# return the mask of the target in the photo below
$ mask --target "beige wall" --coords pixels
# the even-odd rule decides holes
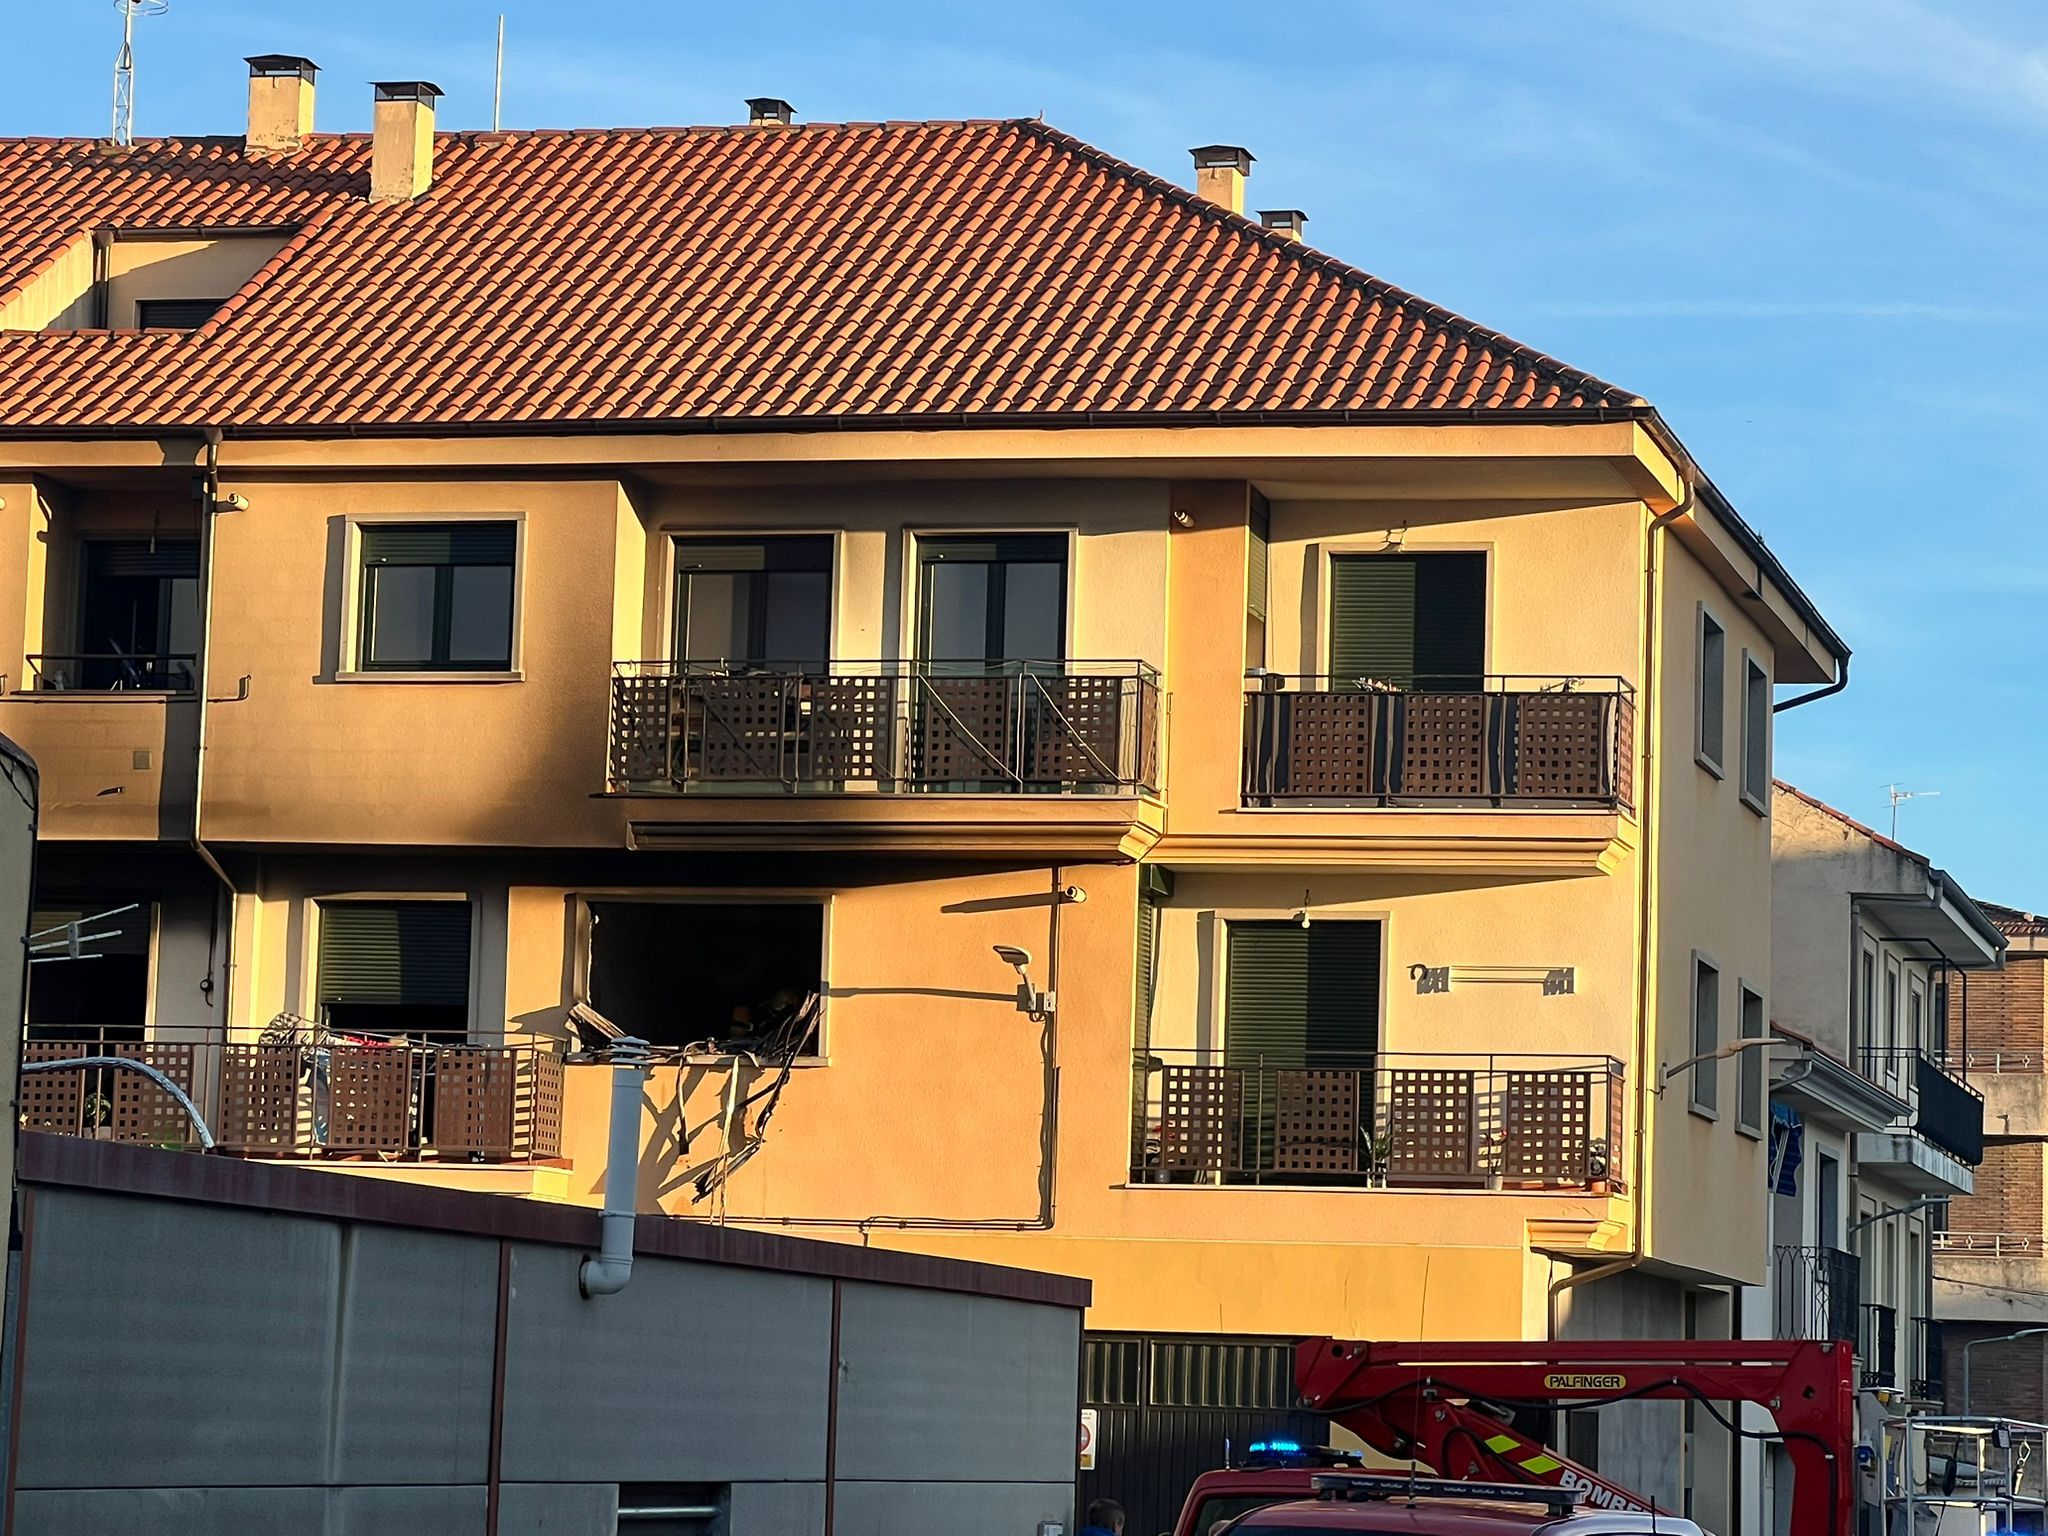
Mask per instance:
[[[1678,1063],[1692,1056],[1693,954],[1702,953],[1720,969],[1720,1038],[1725,1044],[1739,1033],[1739,988],[1744,984],[1764,992],[1768,1019],[1771,964],[1771,837],[1769,817],[1750,810],[1738,796],[1741,733],[1740,660],[1744,647],[1769,658],[1762,633],[1674,537],[1660,538],[1660,638],[1652,751],[1655,886],[1652,906],[1653,1048],[1659,1062]],[[1737,1129],[1738,1064],[1732,1059],[1696,1068],[1718,1076],[1720,1118],[1708,1120],[1691,1110],[1689,1084],[1683,1074],[1672,1082],[1652,1119],[1653,1199],[1649,1217],[1651,1250],[1671,1265],[1755,1283],[1762,1281],[1765,1250],[1764,1142]],[[1704,601],[1727,629],[1725,778],[1712,775],[1694,760],[1698,607]]]
[[[227,299],[245,285],[261,266],[285,246],[287,235],[187,240],[116,240],[107,245],[107,324],[115,329],[137,325],[137,303],[149,299]]]
[[[96,245],[89,234],[79,234],[48,258],[48,265],[34,276],[12,298],[0,303],[0,331],[33,331],[91,324]]]

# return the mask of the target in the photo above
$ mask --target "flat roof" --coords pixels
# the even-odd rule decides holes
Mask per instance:
[[[597,1250],[600,1226],[598,1209],[414,1184],[193,1152],[170,1151],[40,1132],[21,1134],[19,1172],[23,1184],[192,1202]],[[636,1220],[636,1255],[971,1294],[1082,1310],[1092,1300],[1089,1280],[1032,1270],[784,1235],[646,1213]]]

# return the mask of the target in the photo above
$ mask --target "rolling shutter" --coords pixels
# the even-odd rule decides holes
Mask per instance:
[[[1137,966],[1135,1047],[1141,1052],[1149,1050],[1157,968],[1158,926],[1158,903],[1149,896],[1140,895],[1137,911]]]
[[[468,1001],[471,915],[467,902],[400,901],[321,903],[318,951],[318,999],[321,1004],[430,1005],[464,1006]]]
[[[365,565],[512,565],[516,546],[516,531],[513,522],[460,521],[434,524],[369,524],[360,527],[362,558]]]
[[[1380,925],[1364,921],[1326,922],[1303,928],[1293,921],[1229,923],[1227,930],[1225,1049],[1230,1064],[1275,1066],[1362,1065],[1359,1057],[1377,1050]]]
[[[197,540],[162,538],[153,540],[118,540],[92,541],[86,545],[89,573],[97,578],[150,577],[196,579],[199,573],[199,545]]]
[[[1347,687],[1369,678],[1407,688],[1458,690],[1480,686],[1484,669],[1485,613],[1485,556],[1474,552],[1409,555],[1340,556],[1331,562],[1329,672],[1334,686]]]

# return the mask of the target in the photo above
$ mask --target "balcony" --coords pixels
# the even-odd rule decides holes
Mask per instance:
[[[1269,1185],[1386,1189],[1483,1189],[1625,1193],[1615,1157],[1622,1142],[1623,1064],[1607,1056],[1581,1056],[1317,1053],[1314,1064],[1199,1050],[1138,1052],[1133,1067],[1132,1183],[1160,1185]]]
[[[68,654],[48,653],[30,654],[25,658],[28,670],[27,691],[38,693],[59,692],[116,693],[191,693],[196,686],[196,653],[147,654],[118,652]]]
[[[1158,837],[1160,698],[1158,673],[1142,661],[839,662],[824,670],[684,661],[617,663],[612,686],[609,793],[626,801],[633,847],[793,848],[1137,856]]]
[[[1909,1115],[1882,1133],[1858,1133],[1857,1154],[1860,1164],[1880,1166],[1887,1176],[1921,1193],[1971,1192],[1975,1185],[1971,1171],[1983,1158],[1984,1099],[1970,1086],[1951,1077],[1934,1057],[1915,1048],[1865,1047],[1858,1054],[1859,1071],[1865,1078],[1906,1099]]]
[[[1932,1317],[1915,1317],[1908,1320],[1908,1356],[1911,1373],[1908,1389],[1912,1397],[1926,1401],[1943,1402],[1946,1397],[1944,1340],[1941,1323]]]
[[[154,1067],[192,1098],[221,1152],[261,1158],[308,1158],[364,1162],[513,1163],[554,1159],[560,1152],[564,1063],[558,1042],[531,1038],[488,1041],[332,1034],[315,1029],[266,1031],[260,1040],[227,1040],[217,1032],[171,1029],[144,1040],[137,1031],[30,1025],[23,1064],[108,1056]],[[23,1073],[19,1091],[25,1129],[179,1149],[198,1149],[199,1133],[173,1096],[154,1080],[129,1068],[95,1065]]]
[[[1860,1338],[1859,1300],[1861,1263],[1856,1255],[1830,1247],[1780,1245],[1775,1249],[1771,1282],[1774,1334],[1778,1339],[1826,1342],[1854,1341]]]
[[[1543,677],[1522,675],[1421,681],[1425,686],[1396,689],[1361,680],[1346,688],[1333,679],[1264,673],[1245,699],[1243,802],[1247,807],[1537,807],[1553,809],[1629,809],[1632,804],[1634,690],[1619,677]]]

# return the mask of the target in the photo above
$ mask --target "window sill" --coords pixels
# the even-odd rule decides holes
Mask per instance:
[[[1739,796],[1743,805],[1761,818],[1767,818],[1769,814],[1768,806],[1762,799],[1744,789]]]
[[[84,703],[123,701],[138,703],[162,703],[167,701],[190,700],[197,697],[192,690],[93,689],[22,689],[3,692],[0,698],[7,702],[24,701]]]
[[[404,684],[505,684],[525,681],[523,669],[515,669],[487,671],[442,671],[358,670],[338,671],[331,676],[336,683]]]
[[[1718,1108],[1704,1105],[1694,1101],[1689,1101],[1687,1106],[1689,1114],[1709,1122],[1718,1122],[1721,1117]]]
[[[1703,752],[1695,751],[1695,762],[1717,780],[1723,780],[1727,777],[1723,765]]]
[[[1764,1130],[1760,1125],[1754,1126],[1738,1121],[1735,1128],[1740,1135],[1753,1141],[1761,1142],[1764,1138]]]

